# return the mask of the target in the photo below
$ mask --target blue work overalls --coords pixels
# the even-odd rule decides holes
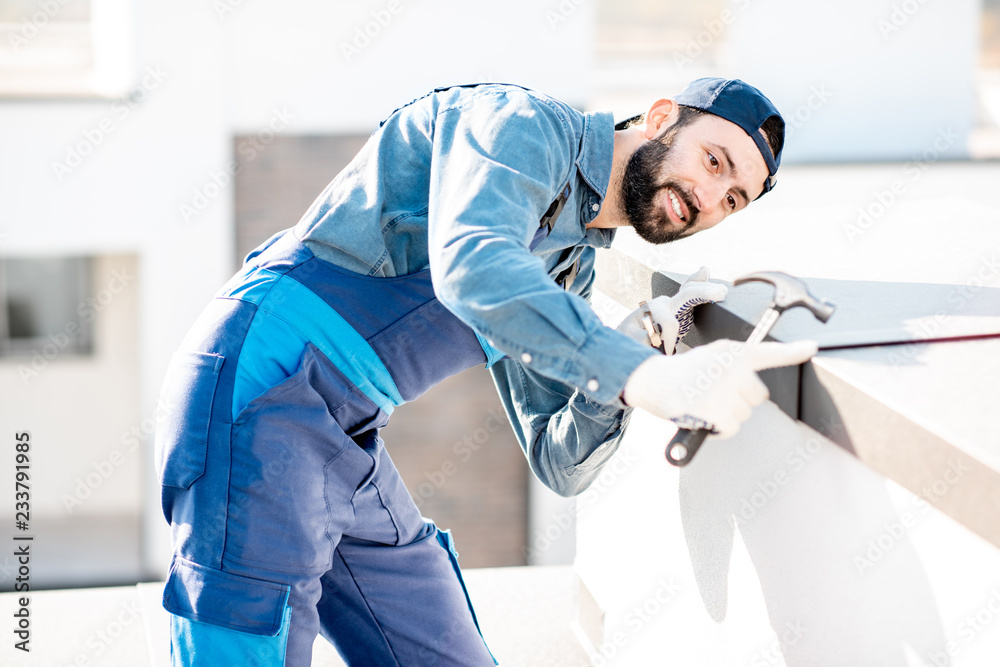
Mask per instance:
[[[172,616],[172,652],[174,665],[309,665],[317,631],[327,638],[350,665],[476,666],[496,663],[481,637],[449,534],[422,518],[378,436],[394,406],[415,398],[444,377],[503,356],[435,299],[429,270],[390,279],[357,275],[318,258],[288,230],[259,247],[205,310],[172,360],[162,394],[170,415],[157,434],[157,466],[161,481],[163,511],[172,528],[174,555],[162,601]],[[532,246],[544,238],[568,191],[568,187],[544,217]],[[572,260],[560,276],[571,279]]]

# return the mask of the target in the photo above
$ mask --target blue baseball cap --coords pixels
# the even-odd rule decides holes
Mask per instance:
[[[775,175],[781,160],[781,150],[774,156],[760,128],[770,117],[777,117],[784,128],[784,121],[777,109],[760,90],[738,79],[700,78],[690,83],[680,94],[673,98],[678,104],[699,109],[730,121],[742,128],[753,140],[761,154],[767,167],[769,175],[765,182],[760,196],[770,191],[776,184]]]

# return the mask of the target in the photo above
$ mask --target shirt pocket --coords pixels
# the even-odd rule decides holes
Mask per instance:
[[[166,406],[166,416],[157,428],[155,442],[157,472],[163,485],[187,489],[204,474],[207,454],[212,409],[224,356],[197,352],[178,352],[171,361],[161,393],[161,402]]]

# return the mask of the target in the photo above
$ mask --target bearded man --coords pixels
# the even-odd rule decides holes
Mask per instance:
[[[674,298],[659,297],[649,305],[668,342],[664,355],[649,345],[634,313],[616,330],[604,326],[589,306],[596,249],[610,246],[617,227],[630,225],[649,243],[664,243],[710,228],[773,188],[783,143],[782,116],[760,91],[738,80],[699,79],[674,98],[656,100],[643,115],[616,125],[608,112],[582,113],[551,97],[518,86],[489,84],[440,88],[391,113],[296,225],[258,247],[198,319],[171,363],[163,399],[178,407],[156,437],[164,514],[172,527],[174,554],[163,603],[171,615],[174,665],[308,665],[317,632],[332,642],[349,665],[482,665],[495,663],[480,634],[449,534],[420,516],[378,435],[396,405],[415,399],[437,381],[477,364],[489,367],[513,428],[535,476],[563,496],[583,492],[615,451],[633,407],[730,436],[768,394],[755,370],[803,362],[815,353],[815,343],[763,343],[736,355],[718,372],[721,341],[673,356],[674,344],[688,327],[694,305],[723,298],[726,290],[701,271]],[[698,392],[685,391],[711,368],[714,382]]]

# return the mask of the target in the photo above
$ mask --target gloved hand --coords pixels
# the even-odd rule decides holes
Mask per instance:
[[[676,345],[690,329],[693,323],[693,310],[696,305],[724,300],[728,288],[723,284],[707,282],[709,277],[708,267],[702,267],[699,271],[687,278],[673,297],[662,295],[646,303],[654,320],[661,328],[660,336],[664,343],[664,352],[669,355],[673,353]],[[641,307],[628,315],[618,326],[616,330],[643,344],[650,344],[648,333],[643,324],[644,311]]]
[[[701,267],[699,271],[688,277],[680,287],[677,294],[670,301],[678,323],[678,332],[675,344],[687,334],[693,324],[693,308],[698,305],[717,302],[724,300],[728,290],[726,285],[708,282],[710,275],[708,267]]]
[[[626,382],[622,397],[629,406],[640,407],[661,418],[679,420],[683,427],[713,428],[721,439],[730,437],[737,432],[741,423],[750,417],[753,408],[768,398],[769,392],[755,372],[762,369],[801,364],[817,353],[816,341],[800,341],[792,343],[767,342],[751,345],[728,340],[719,340],[675,356],[658,355],[651,357],[638,366]]]

